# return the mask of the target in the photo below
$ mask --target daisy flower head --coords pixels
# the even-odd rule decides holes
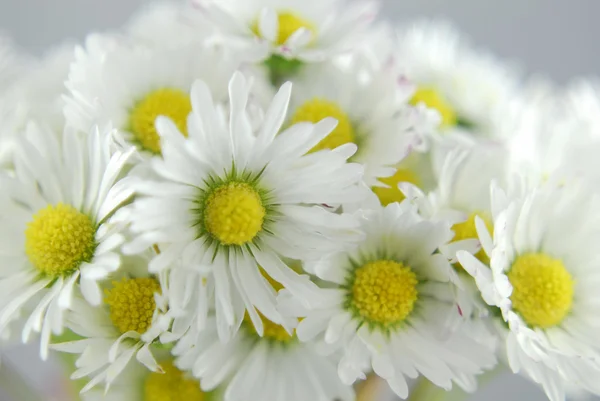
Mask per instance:
[[[323,61],[355,47],[361,33],[364,32],[376,15],[377,9],[375,2],[360,0],[354,1],[338,0],[310,1],[298,0],[251,0],[242,2],[231,0],[220,1],[210,0],[194,0],[195,5],[210,18],[217,22],[222,34],[237,41],[249,41],[261,47],[268,47],[270,57],[265,61],[275,81],[279,82],[288,78],[302,66],[303,62]]]
[[[66,326],[80,338],[74,341],[53,344],[51,348],[68,353],[79,354],[76,364],[77,370],[71,375],[72,379],[80,379],[87,376],[91,379],[81,392],[85,392],[100,383],[105,383],[107,389],[119,376],[133,358],[153,372],[164,372],[154,356],[160,345],[160,337],[170,328],[171,320],[168,314],[169,281],[165,272],[155,276],[148,274],[147,265],[153,251],[149,251],[142,255],[124,258],[119,274],[111,274],[112,282],[103,286],[104,296],[101,306],[92,306],[79,296],[74,297],[71,308],[66,315]]]
[[[310,151],[314,152],[324,149],[332,149],[347,143],[355,143],[358,149],[352,160],[365,166],[364,182],[370,187],[382,187],[386,186],[378,178],[392,176],[397,170],[397,165],[414,150],[422,147],[424,141],[423,137],[435,128],[437,121],[435,116],[423,109],[419,109],[408,104],[414,88],[406,81],[397,79],[391,72],[384,69],[371,68],[357,57],[348,64],[324,63],[308,66],[295,81],[295,89],[292,97],[289,123],[309,122],[315,123],[326,117],[335,118],[339,122],[334,130]]]
[[[250,319],[246,316],[237,335],[226,343],[221,343],[216,327],[215,316],[210,316],[205,330],[199,330],[194,326],[181,338],[173,350],[176,366],[201,380],[202,389],[209,391],[222,384],[224,401],[233,401],[245,399],[271,399],[296,401],[329,400],[349,401],[354,399],[354,392],[351,386],[343,384],[337,375],[336,364],[332,357],[319,354],[314,344],[299,342],[293,330],[277,324],[261,316],[264,327],[264,335],[259,335]],[[274,289],[281,289],[282,286],[270,279]]]
[[[346,144],[335,149],[306,154],[336,127],[335,119],[325,119],[317,123],[298,123],[280,132],[287,111],[292,84],[285,84],[276,95],[257,131],[252,130],[247,110],[250,84],[240,72],[236,72],[229,83],[229,117],[220,112],[214,104],[208,85],[202,81],[196,81],[191,92],[192,113],[188,121],[188,138],[183,137],[174,122],[162,117],[157,120],[157,130],[161,136],[163,154],[148,161],[158,178],[154,180],[141,179],[136,185],[137,196],[130,209],[122,212],[136,238],[123,249],[135,253],[157,244],[161,252],[149,265],[151,272],[159,272],[180,257],[183,268],[191,269],[193,278],[200,271],[202,287],[213,293],[219,332],[222,339],[227,339],[239,326],[247,311],[258,332],[263,335],[263,326],[256,309],[273,322],[280,324],[282,319],[275,307],[275,293],[260,274],[259,266],[271,277],[307,302],[317,288],[306,275],[300,275],[286,266],[282,259],[316,259],[327,253],[343,248],[361,236],[353,216],[331,213],[332,207],[347,202],[356,202],[364,195],[358,185],[362,176],[362,166],[346,162],[356,151],[356,145]]]
[[[494,186],[492,193],[493,235],[480,220],[476,222],[478,234],[489,261],[489,266],[469,253],[458,251],[458,258],[463,268],[473,276],[484,301],[494,308],[499,308],[498,319],[503,318],[506,357],[513,371],[522,373],[541,385],[551,401],[563,401],[565,397],[565,384],[569,382],[596,394],[600,394],[600,387],[597,382],[600,366],[599,362],[598,321],[595,305],[598,303],[596,285],[598,278],[595,250],[598,239],[598,198],[576,182],[557,181],[551,178],[534,188],[524,184],[517,185],[509,192]]]
[[[23,342],[27,340],[32,332],[41,332],[41,356],[45,359],[51,333],[61,334],[64,313],[71,305],[74,288],[79,288],[86,301],[94,305],[100,304],[102,297],[98,282],[119,268],[121,259],[116,251],[124,241],[121,225],[113,224],[110,216],[131,197],[132,191],[120,175],[132,152],[111,152],[112,132],[94,129],[85,139],[68,127],[60,140],[48,130],[31,124],[18,144],[13,161],[15,172],[2,174],[2,219],[0,287],[0,332],[4,331],[8,323],[17,318],[23,306],[34,304],[33,310],[27,317],[22,333]]]
[[[2,123],[2,134],[0,138],[0,164],[6,166],[10,165],[17,138],[22,135],[28,122],[35,121],[50,129],[55,136],[60,137],[65,123],[62,111],[64,104],[62,96],[65,90],[64,82],[68,74],[69,65],[73,59],[73,45],[65,44],[51,50],[45,55],[39,59],[33,59],[21,63],[20,70],[0,93],[0,119]],[[0,45],[0,59],[2,50]]]
[[[414,104],[423,104],[438,111],[441,117],[440,128],[441,132],[451,134],[454,139],[471,142],[476,138],[490,139],[503,141],[509,138],[518,119],[519,111],[519,100],[516,74],[511,67],[505,65],[489,54],[472,49],[467,41],[449,24],[432,21],[419,21],[397,35],[397,41],[392,51],[392,57],[406,74],[407,78],[416,83],[418,87],[411,101]]]
[[[76,61],[72,64],[69,79],[66,84],[70,92],[65,110],[67,120],[84,131],[92,125],[111,122],[123,137],[125,143],[133,145],[146,157],[161,152],[160,140],[154,122],[159,115],[166,116],[173,120],[183,135],[187,135],[187,117],[191,110],[189,90],[195,79],[205,79],[215,99],[221,101],[226,99],[228,79],[239,64],[239,60],[223,47],[199,45],[195,43],[187,43],[175,48],[156,48],[107,39],[91,37],[87,42],[86,48],[78,48]]]
[[[461,324],[460,310],[455,301],[456,285],[453,281],[454,272],[447,257],[438,251],[453,238],[453,234],[447,222],[424,220],[409,202],[405,201],[362,213],[361,226],[365,233],[365,239],[352,250],[327,256],[309,268],[320,278],[331,284],[321,289],[316,307],[308,310],[304,319],[299,322],[296,332],[301,341],[315,340],[325,344],[330,349],[339,349],[342,355],[337,372],[344,383],[351,384],[371,370],[386,381],[399,397],[406,398],[409,392],[407,379],[422,375],[436,385],[449,390],[454,382],[469,392],[476,388],[475,376],[495,364],[494,352],[485,344],[478,343],[465,333]],[[293,310],[295,301],[284,289],[279,296],[281,311]]]

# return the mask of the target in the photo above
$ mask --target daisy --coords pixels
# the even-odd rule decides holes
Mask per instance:
[[[503,332],[506,342],[506,356],[513,371],[522,373],[541,385],[551,401],[562,401],[565,397],[565,383],[569,382],[589,391],[600,394],[597,378],[600,371],[600,345],[597,334],[599,329],[597,314],[598,295],[596,284],[600,278],[596,266],[596,246],[600,233],[598,229],[598,199],[585,188],[572,181],[557,183],[551,178],[541,185],[531,188],[521,184],[507,193],[495,186],[492,192],[493,237],[480,218],[475,223],[484,249],[490,260],[489,266],[468,253],[458,252],[458,258],[464,269],[473,276],[485,302],[501,311],[497,316],[506,322]]]
[[[352,160],[365,166],[364,182],[371,187],[385,187],[377,178],[392,176],[396,171],[396,166],[411,152],[422,145],[424,136],[436,127],[437,119],[425,109],[413,107],[408,104],[414,90],[413,86],[402,80],[398,81],[396,76],[384,69],[371,69],[358,57],[343,67],[330,62],[308,67],[295,81],[295,89],[292,97],[289,123],[308,122],[315,123],[328,116],[338,120],[337,127],[311,150],[333,149],[346,143],[356,143],[358,149]]]
[[[306,61],[322,61],[340,53],[354,48],[361,34],[375,17],[377,10],[376,4],[371,1],[315,0],[251,0],[243,2],[228,0],[223,1],[205,0],[194,0],[195,5],[217,24],[224,35],[233,39],[255,43],[259,46],[268,46],[271,56],[266,62],[271,71],[275,81],[286,78],[289,73],[294,73]]]
[[[50,51],[39,60],[31,60],[22,67],[20,73],[16,75],[6,87],[4,92],[0,92],[0,119],[2,123],[2,135],[0,135],[0,165],[8,166],[12,160],[16,139],[22,135],[28,122],[32,120],[50,129],[58,138],[62,132],[65,123],[62,110],[64,103],[61,97],[64,91],[64,82],[67,76],[69,65],[73,58],[73,45],[65,44]]]
[[[154,372],[162,371],[152,352],[152,346],[159,341],[159,337],[169,328],[171,320],[168,314],[168,297],[169,291],[168,278],[164,272],[157,277],[151,276],[147,273],[148,254],[135,258],[131,257],[124,261],[120,274],[112,275],[113,280],[110,286],[105,286],[105,295],[102,306],[92,306],[80,297],[74,297],[70,310],[66,315],[66,326],[82,339],[52,345],[52,349],[80,355],[76,362],[77,369],[70,377],[75,380],[88,376],[92,379],[81,391],[85,392],[99,383],[104,382],[107,389],[134,357],[145,367]]]
[[[391,204],[362,214],[361,225],[366,234],[365,239],[352,250],[331,255],[308,267],[320,278],[328,282],[328,287],[321,289],[316,306],[308,310],[305,318],[299,322],[296,332],[301,341],[320,340],[331,349],[339,348],[343,354],[337,370],[344,383],[351,384],[371,370],[387,381],[394,392],[403,399],[408,396],[407,378],[414,378],[421,375],[439,387],[450,390],[453,381],[467,391],[473,391],[476,386],[475,376],[495,364],[493,349],[472,339],[466,332],[454,296],[457,287],[452,279],[455,275],[447,257],[437,251],[452,239],[453,233],[446,222],[425,220],[417,214],[415,208],[407,202]],[[294,300],[284,289],[280,294],[282,311],[293,307]]]
[[[41,356],[46,359],[50,333],[61,334],[64,311],[70,307],[74,289],[78,287],[86,300],[95,306],[102,301],[98,282],[119,268],[120,258],[115,251],[124,241],[120,226],[111,224],[110,217],[132,194],[125,181],[118,178],[132,151],[111,153],[111,132],[96,129],[83,139],[67,127],[60,143],[54,134],[31,124],[17,146],[13,161],[14,173],[5,173],[1,176],[3,192],[1,198],[2,206],[0,244],[0,334],[17,316],[24,305],[34,303],[33,311],[27,317],[22,333],[23,341],[27,341],[32,331],[41,332]]]
[[[175,367],[170,357],[165,356],[160,361],[162,372],[152,372],[137,364],[128,365],[121,373],[107,392],[99,389],[93,389],[80,395],[82,401],[168,401],[172,400],[199,401],[222,401],[222,393],[220,389],[210,392],[205,392],[201,390],[199,381]]]
[[[259,336],[248,317],[244,320],[238,334],[227,343],[222,343],[217,332],[215,318],[210,316],[206,330],[200,331],[194,328],[187,332],[173,349],[173,354],[177,356],[175,364],[181,369],[200,379],[203,389],[209,391],[223,383],[223,401],[233,401],[249,399],[256,400],[266,399],[298,401],[327,401],[332,400],[349,401],[354,399],[354,392],[351,386],[345,385],[341,382],[337,374],[335,362],[332,358],[318,354],[314,345],[300,343],[293,332],[289,332],[282,326],[274,323],[263,317],[264,334]]]
[[[123,250],[135,253],[157,244],[161,252],[149,265],[150,272],[160,272],[180,257],[184,269],[202,273],[202,286],[213,292],[219,335],[226,340],[239,327],[246,310],[261,335],[264,328],[255,307],[269,320],[281,324],[281,318],[275,307],[275,295],[259,272],[259,264],[272,277],[302,299],[309,301],[317,288],[306,275],[299,275],[283,263],[282,257],[297,259],[313,259],[346,246],[360,236],[355,219],[351,216],[331,213],[329,209],[346,201],[355,201],[362,196],[359,186],[363,167],[346,161],[357,150],[354,144],[346,144],[335,149],[305,154],[332,131],[337,123],[331,118],[315,124],[301,122],[279,133],[287,111],[292,84],[285,84],[276,95],[257,132],[253,132],[246,109],[249,93],[249,83],[241,73],[236,72],[230,82],[230,114],[227,120],[215,105],[206,82],[197,81],[192,88],[191,100],[193,111],[188,120],[188,138],[183,137],[174,122],[161,117],[156,124],[162,143],[162,157],[155,157],[148,162],[159,179],[141,179],[136,185],[137,196],[130,210],[123,210],[122,218],[129,220],[135,237]]]
[[[228,79],[239,64],[224,48],[202,46],[195,43],[184,44],[176,48],[152,48],[120,42],[116,43],[109,38],[93,38],[88,41],[85,49],[79,47],[66,85],[70,91],[65,111],[66,119],[84,131],[92,125],[110,123],[117,128],[127,144],[135,145],[143,155],[159,154],[161,150],[159,138],[154,123],[157,116],[162,115],[171,118],[183,134],[187,134],[186,120],[191,110],[189,90],[195,79],[200,78],[206,80],[216,101],[226,100]]]
[[[440,128],[443,133],[449,134],[456,140],[469,143],[475,138],[483,138],[504,141],[512,135],[517,122],[520,109],[516,73],[488,53],[477,51],[448,24],[431,21],[420,21],[404,31],[398,33],[397,40],[391,47],[390,57],[405,74],[407,78],[417,84],[418,88],[412,99],[413,104],[422,103],[437,110],[441,116]]]

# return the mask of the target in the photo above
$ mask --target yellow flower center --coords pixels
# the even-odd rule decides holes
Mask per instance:
[[[331,117],[338,120],[338,124],[333,131],[310,150],[312,152],[324,149],[334,149],[346,143],[355,142],[355,133],[351,121],[345,112],[334,102],[319,98],[315,98],[306,102],[297,109],[292,117],[291,122],[293,124],[301,122],[307,122],[316,123],[327,117]]]
[[[360,267],[355,271],[355,275],[351,290],[351,302],[360,316],[371,322],[377,323],[387,326],[401,322],[407,318],[413,310],[418,297],[417,285],[418,281],[413,271],[402,263],[389,260],[380,260],[368,263]]]
[[[458,121],[457,115],[455,111],[441,93],[430,87],[421,87],[417,89],[410,102],[411,104],[416,105],[422,102],[428,107],[435,109],[440,113],[441,119],[440,128],[448,128],[457,125]]]
[[[224,245],[241,245],[253,240],[257,234],[261,231],[266,213],[262,200],[258,192],[248,184],[237,182],[230,182],[215,189],[207,198],[204,213],[204,223],[206,230]]]
[[[405,197],[404,195],[398,188],[398,184],[401,182],[408,182],[418,186],[420,185],[420,180],[417,174],[412,170],[404,168],[399,168],[393,176],[377,179],[381,182],[389,186],[389,188],[383,187],[372,187],[373,192],[377,195],[381,203],[385,206],[391,203],[404,201]]]
[[[105,303],[109,305],[110,311],[110,317],[115,327],[122,333],[133,331],[143,334],[147,331],[151,324],[156,305],[154,297],[155,293],[160,292],[160,286],[157,280],[153,278],[146,277],[144,278],[138,278],[124,279],[119,282],[113,282],[113,288],[106,291]]]
[[[311,37],[315,38],[316,28],[312,23],[298,16],[292,12],[284,12],[278,12],[278,32],[276,41],[277,45],[283,45],[291,35],[301,28],[305,28],[311,32]],[[255,35],[262,37],[258,24],[258,19],[252,24],[251,29]]]
[[[528,325],[533,327],[548,328],[560,324],[570,311],[573,303],[574,287],[574,281],[562,262],[547,255],[539,253],[531,253],[518,256],[507,275],[513,287],[511,298],[513,309],[519,313]]]
[[[284,344],[291,342],[294,338],[294,336],[290,335],[281,325],[274,323],[265,317],[262,313],[258,312],[263,324],[264,332],[263,338],[276,342]],[[278,282],[273,279],[261,268],[260,271],[263,276],[269,283],[276,292],[280,290],[284,287]],[[251,332],[258,335],[254,326],[248,314],[246,313],[244,320]]]
[[[149,373],[144,384],[144,401],[208,401],[209,395],[201,390],[199,382],[193,379],[187,377],[184,373],[174,366],[172,362],[161,363],[164,373],[154,372]]]
[[[468,239],[477,239],[478,236],[475,224],[475,219],[477,215],[483,220],[488,230],[491,232],[493,231],[493,224],[488,214],[484,212],[477,212],[477,211],[470,214],[466,221],[452,225],[452,229],[455,233],[453,241],[458,241]],[[490,260],[488,256],[482,248],[475,255],[482,263],[489,264]]]
[[[33,220],[29,222],[25,231],[25,251],[31,263],[43,274],[51,276],[57,276],[69,273],[78,268],[82,262],[89,262],[93,257],[96,245],[95,238],[95,227],[90,217],[80,212],[70,205],[59,203],[55,206],[49,205],[45,208],[40,210],[33,216]]]
[[[190,99],[188,94],[178,89],[170,88],[163,88],[151,92],[133,107],[129,117],[129,125],[131,130],[143,148],[154,153],[160,153],[160,138],[155,126],[155,121],[158,116],[165,116],[171,119],[182,133],[187,137],[187,118],[192,109]]]

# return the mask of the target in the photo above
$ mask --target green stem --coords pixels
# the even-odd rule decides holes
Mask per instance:
[[[25,380],[20,372],[10,362],[3,358],[0,369],[0,387],[5,393],[9,395],[12,400],[17,401],[42,401],[41,395]]]

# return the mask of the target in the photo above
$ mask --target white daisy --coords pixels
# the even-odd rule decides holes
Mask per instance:
[[[228,79],[239,64],[239,60],[223,48],[202,46],[195,43],[184,44],[176,48],[150,48],[146,46],[112,42],[109,37],[87,41],[86,49],[78,48],[76,61],[72,65],[67,85],[71,93],[65,112],[68,121],[85,130],[94,124],[103,124],[110,122],[120,131],[127,143],[136,145],[145,155],[160,154],[160,141],[154,125],[157,116],[163,115],[172,119],[182,133],[187,134],[186,120],[191,110],[189,90],[194,80],[200,78],[206,80],[216,101],[226,100]]]
[[[420,86],[412,100],[415,104],[421,102],[436,109],[442,117],[440,128],[458,139],[469,141],[474,137],[507,140],[513,133],[519,111],[519,95],[516,74],[511,67],[507,66],[490,54],[472,49],[469,43],[456,32],[452,26],[444,23],[428,21],[414,23],[409,29],[398,33],[398,43],[393,55],[405,71],[408,79]]]
[[[337,374],[335,362],[329,357],[319,355],[313,345],[300,343],[293,333],[289,333],[281,326],[273,323],[263,317],[264,335],[259,336],[249,319],[245,319],[239,333],[227,343],[222,343],[219,338],[214,317],[210,317],[206,330],[200,331],[194,328],[188,331],[173,349],[173,354],[177,356],[175,364],[181,369],[200,379],[203,390],[211,390],[225,382],[223,400],[228,401],[265,399],[297,401],[327,401],[332,400],[349,401],[355,399],[352,387],[342,383]]]
[[[338,125],[331,133],[311,150],[332,149],[347,143],[356,143],[358,149],[352,160],[365,166],[364,182],[369,186],[384,186],[377,178],[390,176],[395,173],[397,164],[416,148],[422,145],[424,136],[434,129],[438,120],[424,109],[412,107],[408,102],[415,88],[403,81],[398,81],[396,76],[385,69],[372,69],[357,57],[344,67],[331,63],[326,63],[307,67],[295,82],[295,88],[291,103],[290,124],[306,121],[315,123],[326,117],[338,119]]]
[[[500,309],[502,318],[509,324],[504,327],[507,358],[513,371],[523,373],[541,385],[551,401],[562,401],[565,397],[564,383],[568,382],[600,395],[600,385],[597,380],[600,370],[600,345],[597,334],[600,326],[597,316],[598,293],[597,286],[600,276],[597,272],[597,244],[600,233],[598,229],[598,199],[573,181],[556,183],[551,179],[543,185],[527,190],[523,184],[507,193],[495,186],[492,193],[493,237],[480,219],[475,222],[484,249],[490,259],[490,267],[468,253],[458,252],[458,258],[462,265],[474,278],[485,302]]]
[[[81,391],[85,392],[99,383],[105,383],[107,388],[114,382],[134,357],[151,371],[160,372],[161,368],[152,352],[151,347],[170,326],[171,320],[167,313],[168,309],[169,286],[167,277],[164,272],[157,277],[150,276],[147,272],[148,257],[141,256],[122,261],[124,265],[120,275],[113,275],[112,285],[106,287],[103,306],[92,306],[79,297],[74,297],[70,310],[66,315],[66,326],[81,338],[75,341],[53,344],[52,348],[61,351],[80,355],[76,362],[77,370],[72,374],[71,379],[79,379],[87,376],[92,379]]]
[[[162,141],[162,157],[156,157],[148,162],[160,179],[140,181],[136,186],[137,196],[127,217],[136,238],[123,249],[129,252],[142,251],[157,243],[161,252],[150,264],[150,271],[157,272],[169,266],[174,259],[181,258],[184,268],[202,273],[202,285],[215,291],[216,317],[220,336],[225,339],[238,329],[246,309],[260,334],[264,331],[255,307],[274,323],[281,323],[281,318],[275,307],[275,294],[259,273],[258,264],[272,277],[302,299],[309,300],[317,287],[304,275],[299,275],[285,265],[280,258],[314,259],[345,246],[359,236],[355,219],[350,216],[331,213],[326,206],[355,201],[363,195],[358,186],[362,173],[362,166],[346,162],[356,150],[356,145],[347,144],[335,149],[305,154],[332,131],[337,123],[331,118],[315,124],[301,122],[279,133],[286,115],[292,84],[285,84],[275,97],[258,131],[253,133],[246,109],[249,93],[249,84],[241,73],[237,72],[230,82],[230,115],[227,120],[213,102],[208,86],[203,81],[197,81],[192,88],[191,100],[193,111],[188,120],[188,139],[183,137],[174,123],[166,118],[159,118],[156,125]]]
[[[82,401],[167,401],[174,400],[197,401],[222,401],[222,393],[220,389],[210,392],[205,392],[200,389],[200,383],[189,375],[181,371],[174,366],[170,357],[165,356],[160,361],[162,372],[152,372],[138,364],[128,365],[120,374],[108,391],[101,389],[93,389],[80,395]]]
[[[408,394],[407,379],[422,375],[436,385],[449,390],[453,381],[466,390],[473,391],[476,386],[475,376],[496,363],[492,349],[471,339],[464,330],[467,326],[461,325],[462,318],[454,297],[456,289],[452,279],[455,273],[446,256],[437,251],[454,237],[448,223],[424,220],[408,202],[392,204],[364,214],[360,221],[367,238],[354,249],[326,257],[310,268],[318,277],[332,284],[321,290],[315,306],[298,325],[296,332],[301,342],[317,338],[327,344],[330,349],[341,348],[343,355],[338,367],[338,372],[343,382],[350,384],[372,369],[379,376],[385,379],[398,396],[406,398]],[[293,300],[284,289],[280,294],[282,310],[293,307]]]
[[[303,61],[322,61],[340,53],[354,48],[361,34],[375,17],[377,11],[376,2],[359,0],[351,2],[343,0],[250,0],[242,2],[231,0],[194,0],[195,4],[214,21],[224,35],[237,40],[248,41],[270,48],[271,57],[267,63],[276,73],[291,72]],[[288,63],[290,59],[298,62]]]
[[[46,130],[30,125],[15,149],[14,172],[2,174],[2,210],[0,230],[0,333],[17,317],[22,306],[29,302],[35,302],[35,308],[28,317],[22,333],[23,340],[27,341],[32,331],[41,332],[41,355],[45,359],[51,333],[59,334],[62,330],[64,311],[70,307],[73,290],[77,285],[87,301],[95,305],[101,303],[101,293],[97,282],[118,269],[121,260],[115,250],[125,241],[118,226],[111,224],[110,217],[133,193],[124,180],[119,180],[122,170],[132,151],[111,153],[111,132],[100,132],[96,128],[83,140],[73,130],[66,128],[61,145],[56,136]]]
[[[39,60],[32,60],[25,65],[22,70],[0,95],[0,121],[2,122],[0,140],[0,164],[5,165],[10,163],[14,149],[16,138],[22,135],[27,123],[32,120],[52,130],[57,137],[61,135],[64,124],[63,109],[64,103],[61,97],[65,90],[64,85],[68,72],[69,65],[73,58],[73,46],[66,44],[52,50]]]

